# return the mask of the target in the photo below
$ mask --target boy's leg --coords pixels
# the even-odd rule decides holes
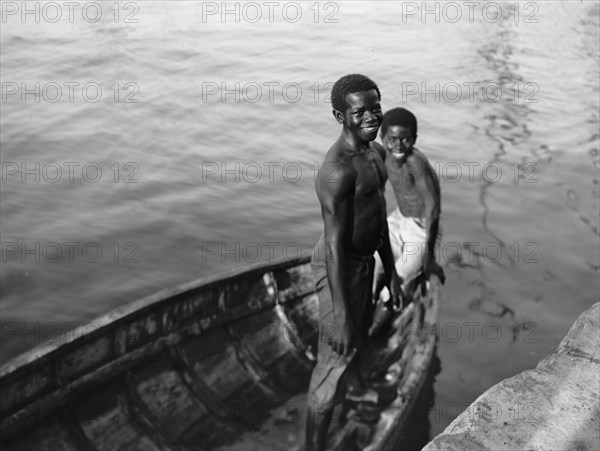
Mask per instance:
[[[420,218],[403,217],[398,209],[396,221],[396,232],[399,238],[401,245],[401,251],[399,256],[395,261],[395,268],[397,273],[403,280],[402,288],[407,296],[412,297],[411,287],[415,286],[411,282],[418,276],[421,271],[425,254],[427,250],[426,238],[427,234],[424,223]]]
[[[326,268],[324,263],[313,263],[313,273],[315,277],[316,287],[319,298],[319,337],[317,363],[311,378],[308,395],[306,438],[306,444],[307,450],[320,450],[325,449],[328,432],[336,402],[341,400],[346,384],[343,377],[349,366],[353,367],[350,379],[357,375],[353,372],[357,368],[358,360],[352,365],[361,344],[361,333],[365,316],[369,314],[367,307],[371,301],[371,290],[373,282],[373,261],[372,257],[357,259],[347,257],[345,279],[349,296],[348,305],[353,322],[356,328],[355,333],[354,352],[344,357],[333,351],[327,340],[327,336],[333,323],[333,302],[326,275]],[[363,326],[368,327],[369,322]]]
[[[315,289],[319,298],[319,337],[317,357],[317,364],[313,370],[308,392],[307,407],[306,437],[305,446],[306,451],[319,451],[325,449],[327,437],[336,401],[341,398],[341,392],[340,381],[351,358],[345,358],[334,352],[327,340],[333,321],[333,304],[327,278],[325,263],[313,261],[312,268],[315,281]]]

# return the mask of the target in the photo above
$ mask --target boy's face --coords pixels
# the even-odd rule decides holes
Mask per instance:
[[[377,90],[373,89],[368,91],[352,93],[347,95],[345,100],[346,108],[345,112],[335,111],[334,113],[339,122],[343,124],[348,131],[360,142],[369,142],[376,139],[379,128],[383,120],[383,115]]]
[[[388,127],[385,134],[382,137],[384,147],[395,159],[400,160],[409,155],[412,150],[416,138],[412,133],[410,129],[404,126],[396,125]]]

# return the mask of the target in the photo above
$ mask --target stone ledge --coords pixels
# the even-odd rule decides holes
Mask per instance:
[[[485,392],[447,427],[445,431],[430,442],[422,451],[518,450],[531,451],[579,451],[600,449],[600,302],[595,304],[579,316],[554,353],[540,361],[535,370],[527,370],[492,387]]]

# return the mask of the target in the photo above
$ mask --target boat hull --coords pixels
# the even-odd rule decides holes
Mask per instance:
[[[34,349],[3,366],[0,372],[1,390],[0,444],[6,450],[204,450],[295,449],[302,440],[304,400],[317,349],[318,300],[313,290],[312,274],[308,256],[258,266],[168,289],[114,311],[51,344]],[[331,435],[330,449],[348,449],[391,450],[424,378],[435,342],[435,334],[421,333],[437,321],[438,285],[434,283],[427,297],[416,299],[394,322],[366,368],[388,371],[389,386],[378,387],[371,399],[349,400],[350,418],[336,423]]]

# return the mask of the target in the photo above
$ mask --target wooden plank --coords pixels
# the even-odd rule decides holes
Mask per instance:
[[[140,418],[132,408],[132,404],[128,399],[125,385],[123,381],[111,381],[96,388],[93,392],[89,392],[86,396],[77,399],[76,409],[78,413],[78,421],[82,431],[98,451],[112,451],[116,450],[125,451],[141,450],[156,451],[171,451],[170,447],[160,439],[157,434],[149,435]]]
[[[296,298],[293,300],[289,300],[282,306],[295,335],[297,336],[302,344],[303,351],[307,358],[312,361],[316,361],[318,345],[318,323],[319,319],[318,304],[318,297],[314,292],[304,297]]]
[[[158,411],[152,411],[149,405],[145,403],[143,399],[138,392],[137,383],[138,382],[131,372],[126,372],[122,377],[127,387],[126,396],[126,400],[129,404],[129,409],[139,426],[143,429],[147,436],[153,437],[155,442],[160,443],[162,447],[175,451],[184,451],[172,433],[172,429],[173,423],[167,426],[158,420],[157,413],[162,412],[165,408],[164,403]],[[172,396],[167,400],[173,403]]]
[[[401,432],[409,416],[411,410],[419,394],[429,368],[437,341],[437,335],[426,329],[436,324],[438,316],[440,299],[439,282],[436,277],[430,281],[430,290],[425,298],[419,298],[414,304],[416,314],[415,318],[419,321],[424,319],[419,332],[410,335],[412,344],[406,352],[411,358],[406,361],[404,375],[398,387],[398,397],[383,411],[373,435],[373,440],[364,451],[394,451],[401,436]]]
[[[112,346],[112,336],[109,335],[105,336],[100,336],[74,349],[62,356],[56,361],[57,369],[57,385],[67,384],[76,379],[83,374],[88,373],[113,359]]]
[[[237,451],[276,450],[299,451],[304,440],[305,422],[306,392],[286,400],[284,405],[274,408],[271,413],[269,419],[262,424],[260,430],[247,432],[236,437],[234,442],[218,450],[221,451]]]
[[[310,264],[305,264],[272,272],[274,276],[277,286],[277,294],[278,302],[282,304],[295,299],[304,297],[314,292],[314,283],[312,271]]]
[[[307,388],[305,381],[310,375],[312,364],[304,357],[303,349],[298,347],[299,339],[291,328],[283,309],[276,305],[276,308],[246,319],[238,323],[238,328],[235,324],[228,330],[246,330],[244,334],[236,336],[233,345],[238,351],[238,357],[249,375],[261,385],[269,388],[273,394],[268,402],[285,399]]]
[[[51,392],[54,387],[55,374],[53,362],[47,362],[42,364],[32,365],[29,372],[21,372],[20,377],[2,379],[2,389],[0,393],[1,418],[5,418],[19,411],[22,407],[38,397]]]
[[[206,307],[206,297],[203,293],[208,293],[209,298],[214,298],[214,293],[221,293],[221,287],[229,285],[233,287],[240,284],[241,278],[248,281],[261,279],[265,273],[282,270],[310,261],[306,255],[297,259],[283,259],[273,262],[264,262],[253,265],[249,268],[242,268],[223,274],[197,280],[160,291],[152,295],[118,308],[50,342],[41,345],[16,357],[0,367],[0,379],[4,380],[29,364],[37,365],[62,353],[67,352],[87,341],[106,334],[111,328],[132,316],[143,315],[149,310],[159,313],[169,306],[186,300],[190,302],[178,310],[184,318],[194,317],[200,307]],[[254,298],[248,311],[253,311],[252,306],[257,306],[261,303]],[[230,297],[228,303],[236,304],[235,297]],[[269,295],[267,304],[274,300],[267,289]],[[210,304],[214,303],[214,299],[207,302]],[[244,304],[237,300],[238,305]]]
[[[81,451],[72,440],[68,432],[64,430],[58,420],[58,416],[46,418],[36,423],[35,427],[31,428],[25,433],[20,435],[12,440],[6,441],[2,440],[2,447],[3,451],[54,451],[58,450],[65,451]]]
[[[259,383],[244,367],[239,358],[236,343],[221,333],[214,332],[207,335],[204,340],[184,344],[182,348],[183,354],[188,362],[196,386],[195,391],[202,396],[202,400],[208,408],[221,418],[232,420],[237,424],[243,424],[249,429],[256,429],[264,417],[266,407],[270,404],[276,403],[280,400],[272,398],[273,392]]]
[[[180,436],[180,441],[189,446],[197,446],[200,442],[204,448],[211,449],[230,442],[242,433],[252,429],[253,425],[248,422],[238,410],[230,408],[227,404],[223,402],[218,393],[214,393],[211,387],[201,378],[196,373],[193,366],[183,346],[177,346],[169,349],[169,357],[174,367],[194,397],[204,408],[206,416],[194,424],[199,426],[191,426]]]
[[[158,429],[165,431],[164,435],[172,442],[177,443],[181,434],[189,427],[201,420],[207,420],[207,412],[205,407],[196,401],[193,395],[187,387],[178,372],[173,369],[169,360],[166,356],[160,354],[158,358],[132,369],[127,375],[131,398],[139,398],[153,417],[153,422]]]
[[[76,343],[68,343],[55,357],[54,361],[47,358],[16,369],[5,376],[2,383],[8,383],[8,388],[2,391],[3,418],[0,432],[8,435],[21,420],[25,420],[23,427],[27,426],[30,411],[47,412],[50,405],[71,396],[69,393],[84,386],[97,384],[113,376],[115,371],[122,371],[163,348],[170,343],[178,342],[182,336],[178,334],[163,335],[170,330],[195,333],[201,333],[205,328],[216,327],[233,319],[275,305],[275,289],[273,276],[255,272],[252,277],[248,276],[241,280],[228,282],[222,289],[220,298],[216,299],[217,287],[211,286],[205,292],[180,295],[180,299],[164,308],[160,315],[150,309],[137,312],[117,323],[107,325],[101,336],[96,329]],[[243,299],[247,295],[248,303]]]

